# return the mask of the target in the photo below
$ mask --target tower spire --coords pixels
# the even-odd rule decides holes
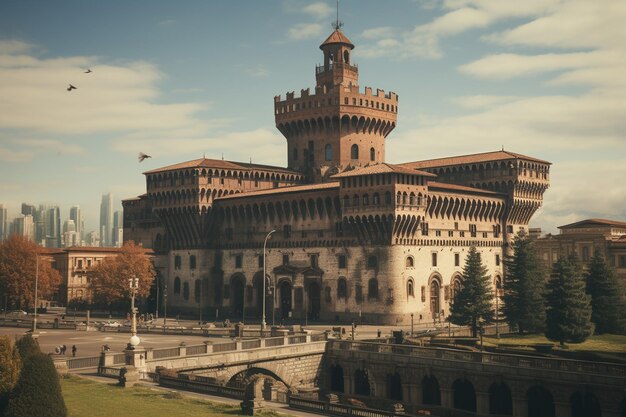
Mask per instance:
[[[336,30],[340,30],[341,27],[343,27],[343,22],[339,20],[339,0],[337,0],[336,3],[336,20],[337,21],[333,22],[332,27]]]

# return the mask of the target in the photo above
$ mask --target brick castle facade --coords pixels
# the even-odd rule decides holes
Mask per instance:
[[[260,318],[263,301],[263,271],[265,265],[267,321],[287,319],[359,320],[390,324],[424,321],[446,318],[469,248],[476,245],[496,287],[503,274],[502,258],[514,234],[526,227],[549,185],[549,162],[503,150],[478,154],[394,164],[385,163],[385,140],[397,124],[398,95],[358,86],[358,67],[350,60],[354,46],[339,28],[321,44],[324,63],[316,68],[316,85],[314,94],[308,89],[274,98],[275,124],[287,140],[288,168],[202,158],[145,172],[147,193],[124,202],[124,237],[153,249],[161,293],[166,292],[168,307],[190,312],[204,311],[203,316],[240,320],[243,315]]]

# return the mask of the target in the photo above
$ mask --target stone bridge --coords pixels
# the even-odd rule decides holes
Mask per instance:
[[[412,346],[336,340],[328,342],[323,380],[319,383],[331,391],[355,397],[378,408],[388,407],[392,403],[404,403],[408,410],[426,409],[437,415],[457,416],[582,417],[626,417],[626,366],[622,365],[516,355],[498,354]]]

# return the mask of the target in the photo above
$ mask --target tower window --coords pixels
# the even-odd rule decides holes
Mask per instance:
[[[359,149],[358,145],[354,144],[353,144],[351,148],[351,159],[355,160],[359,159]]]
[[[330,144],[326,144],[325,147],[325,160],[327,161],[331,161],[333,158],[333,152],[332,147]]]
[[[371,161],[375,161],[375,149],[372,147],[370,150],[370,159]]]
[[[349,53],[346,49],[344,52],[344,62],[347,64],[349,64]]]

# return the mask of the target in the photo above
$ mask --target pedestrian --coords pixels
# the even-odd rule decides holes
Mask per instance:
[[[77,350],[77,346],[75,345],[73,345],[72,348],[72,356],[75,357],[76,355]]]
[[[64,343],[61,348],[61,354],[65,355],[67,347]]]

